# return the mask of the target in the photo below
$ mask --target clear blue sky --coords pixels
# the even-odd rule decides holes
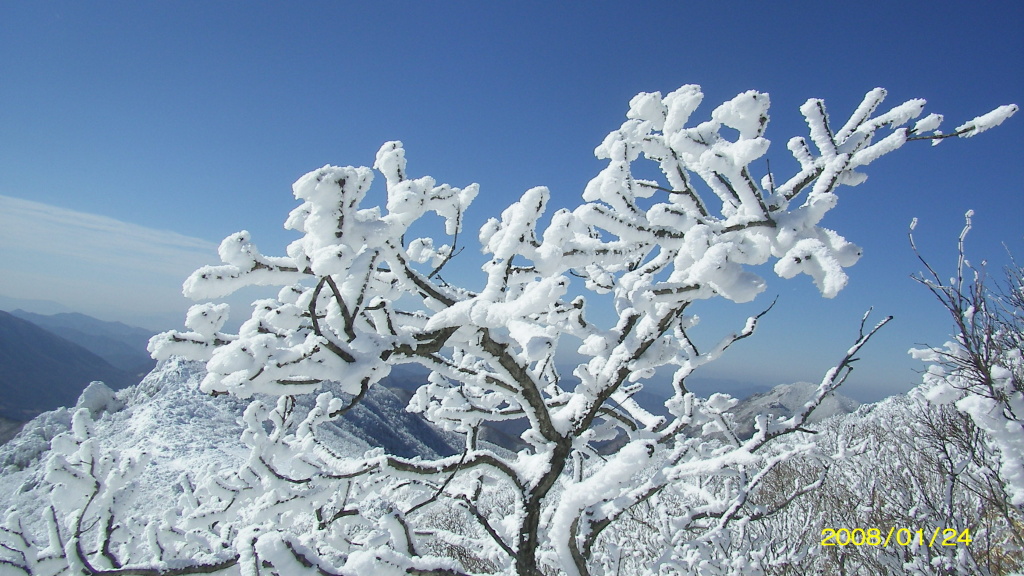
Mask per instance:
[[[301,174],[327,163],[370,165],[382,141],[404,140],[412,175],[428,174],[457,186],[478,182],[482,189],[469,220],[473,229],[535,184],[549,186],[559,204],[570,205],[601,166],[592,149],[623,120],[628,100],[639,91],[669,91],[688,83],[702,84],[707,98],[695,118],[705,117],[716,104],[750,88],[771,93],[772,169],[781,174],[792,167],[785,141],[806,131],[797,109],[809,97],[824,97],[835,119],[850,112],[869,88],[886,87],[892,105],[917,96],[929,100],[928,111],[946,114],[946,130],[1004,103],[1024,104],[1024,2],[716,2],[400,2],[268,3],[248,2],[0,2],[0,197],[0,289],[0,296],[49,299],[102,318],[168,328],[179,326],[186,303],[177,293],[190,268],[215,261],[215,244],[232,232],[247,228],[266,253],[279,254],[293,237],[280,226],[293,206],[289,185]],[[707,376],[765,385],[815,379],[847,349],[864,308],[897,318],[864,354],[860,374],[845,393],[865,400],[907,389],[919,379],[905,351],[916,343],[942,343],[950,326],[924,289],[907,278],[920,268],[906,244],[907,223],[916,215],[918,241],[937,266],[950,269],[963,212],[977,211],[969,252],[1001,265],[1004,241],[1023,258],[1024,115],[976,139],[901,150],[869,167],[867,184],[843,190],[839,206],[824,223],[866,249],[845,291],[833,301],[819,298],[805,275],[789,282],[770,276],[768,291],[752,308],[732,311],[706,307],[703,324],[710,332],[732,330],[743,316],[778,294],[781,300],[758,334],[714,366]]]

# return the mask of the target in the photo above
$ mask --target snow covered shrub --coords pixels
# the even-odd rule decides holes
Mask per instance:
[[[788,483],[807,483],[824,476],[826,482],[753,528],[754,535],[769,541],[761,564],[768,575],[826,574],[839,572],[852,575],[903,574],[938,576],[1004,575],[1024,569],[1024,555],[1021,550],[1024,515],[1007,504],[1008,498],[997,477],[997,456],[970,418],[949,405],[937,406],[924,399],[925,387],[919,387],[907,395],[895,396],[823,423],[813,438],[820,453],[837,455],[830,459],[799,457],[772,471],[766,485],[770,492],[780,493]],[[883,540],[891,528],[906,528],[931,534],[936,527],[954,529],[960,537],[966,529],[972,543],[959,542],[954,546],[922,546],[918,540],[907,546],[821,546],[823,528],[877,528]],[[764,489],[757,499],[764,501]]]
[[[1019,569],[1024,567],[1024,557],[1019,553],[1024,547],[1024,403],[1024,268],[1013,262],[1004,271],[1002,283],[987,276],[985,266],[975,267],[966,258],[964,243],[972,224],[973,212],[968,210],[958,244],[958,258],[955,276],[945,282],[914,247],[927,272],[915,278],[928,288],[950,314],[955,327],[954,339],[939,347],[910,350],[915,357],[930,363],[924,378],[925,396],[933,403],[958,410],[979,436],[978,453],[983,451],[991,478],[989,504],[1001,516],[1013,519],[1010,538],[1017,553],[1009,555],[1008,560]]]
[[[938,347],[909,351],[915,357],[930,363],[924,378],[930,400],[939,404],[953,403],[958,410],[970,416],[975,425],[985,433],[999,456],[999,474],[1010,498],[1010,503],[1019,510],[1024,510],[1024,269],[1015,263],[1005,269],[1005,278],[1001,285],[988,278],[984,266],[976,268],[967,260],[963,243],[970,229],[973,212],[969,210],[959,241],[956,274],[946,283],[918,252],[918,256],[929,273],[916,276],[917,280],[927,287],[951,315],[955,328],[955,340]]]
[[[215,300],[248,285],[281,286],[277,297],[258,301],[237,335],[223,332],[227,304],[199,304],[187,314],[188,331],[159,334],[149,345],[155,358],[178,355],[207,362],[202,391],[256,399],[244,415],[251,455],[241,470],[207,472],[185,491],[176,529],[216,550],[216,567],[229,553],[243,574],[588,574],[601,572],[756,574],[766,543],[750,536],[749,526],[777,511],[754,501],[770,471],[801,455],[828,458],[795,433],[818,403],[844,380],[855,355],[880,325],[865,329],[842,361],[827,374],[801,414],[787,419],[758,418],[753,437],[740,441],[730,410],[737,401],[723,394],[697,398],[686,388],[686,378],[755,330],[760,314],[710,348],[699,350],[690,336],[698,321],[690,306],[712,297],[747,303],[767,286],[751,268],[773,261],[778,276],[809,275],[824,296],[833,297],[848,282],[844,269],[858,260],[861,250],[819,222],[838,202],[837,189],[864,181],[863,167],[909,142],[979,134],[1017,110],[1008,105],[941,135],[936,114],[919,120],[925,101],[912,100],[876,115],[886,91],[875,88],[839,129],[832,127],[820,99],[802,105],[811,138],[793,137],[787,146],[801,167],[786,180],[768,173],[757,179],[751,166],[767,153],[768,96],[751,90],[713,109],[710,119],[687,126],[704,95],[691,84],[666,95],[644,92],[631,100],[626,121],[595,149],[608,164],[585,188],[580,206],[546,215],[550,192],[535,187],[482,227],[484,288],[474,292],[441,278],[464,239],[464,215],[480,189],[475,183],[462,188],[408,175],[402,143],[389,141],[378,151],[374,167],[385,179],[386,205],[363,206],[375,176],[372,168],[325,166],[300,178],[292,189],[300,203],[284,224],[302,235],[279,256],[264,256],[245,231],[230,235],[219,248],[222,265],[200,268],[184,282],[186,296]],[[324,424],[361,400],[394,366],[419,363],[431,372],[408,406],[437,426],[465,436],[463,452],[446,458],[409,458],[374,450],[357,454],[338,451],[323,434]],[[663,417],[649,413],[632,398],[660,368],[675,372]],[[484,424],[521,421],[525,447],[512,454],[477,440]],[[158,551],[154,557],[117,557],[119,565],[178,562],[182,559]],[[555,360],[569,346],[584,357],[567,376]],[[643,158],[661,170],[657,180],[635,177],[632,165]],[[779,506],[820,485],[816,479],[790,485]],[[297,412],[296,396],[319,392],[315,407]],[[337,382],[345,395],[320,392],[324,381]],[[93,547],[79,556],[102,560],[105,550]]]

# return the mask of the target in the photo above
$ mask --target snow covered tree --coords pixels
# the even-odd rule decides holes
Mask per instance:
[[[938,404],[952,404],[972,421],[985,435],[999,462],[998,471],[1007,500],[1003,505],[1015,507],[1017,513],[1024,513],[1024,268],[1014,262],[1005,269],[1002,283],[987,277],[985,265],[974,267],[966,257],[964,243],[972,223],[973,211],[968,211],[958,245],[958,258],[954,276],[945,282],[913,246],[927,272],[915,278],[929,289],[950,315],[955,327],[954,339],[943,346],[909,351],[916,357],[930,363],[924,377],[928,398]]]
[[[752,547],[732,538],[735,530],[772,512],[751,500],[770,471],[797,455],[814,454],[814,445],[793,435],[820,400],[844,381],[855,355],[878,327],[862,327],[860,337],[839,364],[827,373],[802,414],[786,420],[760,417],[749,441],[736,437],[729,396],[695,397],[685,386],[690,374],[754,332],[760,314],[706,350],[690,338],[698,320],[691,306],[703,299],[753,300],[767,285],[751,268],[774,260],[774,271],[784,279],[807,273],[825,297],[835,296],[848,282],[844,269],[859,259],[860,249],[819,222],[837,204],[837,188],[864,182],[863,167],[911,141],[973,136],[1000,123],[1018,109],[1007,105],[942,134],[939,115],[922,116],[924,100],[911,100],[876,115],[886,91],[873,89],[841,127],[831,124],[821,100],[812,99],[800,107],[811,133],[787,143],[800,168],[786,180],[769,173],[755,179],[753,165],[766,154],[769,97],[748,91],[714,109],[709,120],[687,126],[704,95],[690,84],[667,95],[643,92],[631,100],[627,120],[595,149],[609,164],[584,188],[582,205],[544,215],[551,195],[544,187],[532,188],[479,231],[486,283],[478,293],[451,283],[440,274],[462,247],[464,215],[480,189],[475,183],[461,188],[409,176],[401,142],[388,142],[378,151],[374,168],[385,178],[386,206],[363,206],[374,177],[371,168],[326,166],[301,177],[292,188],[300,203],[284,224],[302,235],[280,256],[264,256],[244,231],[228,236],[219,247],[222,265],[202,267],[184,282],[186,296],[215,300],[248,285],[281,286],[277,298],[259,300],[237,334],[223,333],[227,304],[197,304],[188,313],[185,332],[171,331],[154,338],[149,349],[157,359],[177,355],[206,362],[205,393],[257,397],[245,415],[252,455],[242,472],[205,480],[183,517],[193,531],[217,535],[249,573],[267,569],[316,573],[444,574],[485,573],[582,575],[620,568],[625,555],[643,559],[637,573],[697,569],[741,574],[756,568]],[[431,374],[408,406],[436,425],[466,436],[462,454],[433,460],[401,458],[378,451],[357,455],[335,453],[317,430],[358,401],[397,364],[424,365]],[[673,392],[663,400],[668,416],[652,415],[631,398],[661,368],[673,370]],[[482,426],[511,419],[525,423],[524,448],[513,455],[478,440]],[[642,508],[654,515],[647,534],[654,551],[632,551],[628,525]],[[557,353],[571,346],[584,358],[568,375],[556,365]],[[319,391],[329,381],[346,394],[321,393],[314,404],[298,410],[297,397]],[[643,157],[661,170],[658,179],[636,177],[632,165]],[[820,485],[817,480],[793,486],[779,506]]]

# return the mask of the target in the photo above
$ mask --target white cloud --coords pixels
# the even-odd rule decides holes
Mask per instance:
[[[185,277],[199,266],[217,261],[215,243],[167,231],[157,230],[93,214],[78,212],[41,203],[0,195],[0,294],[16,298],[53,300],[78,311],[105,319],[156,327],[154,323],[164,324],[171,318],[181,319],[190,302],[181,295],[181,284]]]

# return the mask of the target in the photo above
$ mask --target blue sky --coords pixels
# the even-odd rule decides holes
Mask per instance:
[[[772,169],[782,175],[793,166],[784,142],[807,131],[797,109],[808,97],[824,97],[834,119],[849,113],[875,85],[889,89],[889,105],[920,96],[946,118],[946,130],[1006,102],[1024,104],[1024,4],[1017,2],[784,2],[556,2],[375,2],[371,3],[129,2],[0,2],[0,197],[0,296],[51,300],[98,317],[160,328],[179,326],[188,303],[179,295],[180,281],[197,265],[215,262],[215,246],[225,235],[246,228],[265,252],[277,255],[293,237],[280,226],[294,203],[289,186],[300,175],[325,164],[371,165],[379,144],[397,138],[406,144],[410,172],[461,186],[478,181],[482,190],[468,218],[473,230],[531,186],[547,185],[560,205],[571,205],[601,166],[592,149],[622,122],[629,98],[640,91],[671,91],[689,82],[702,85],[707,96],[695,119],[741,91],[754,89],[771,94]],[[742,317],[781,297],[757,334],[709,369],[704,378],[760,384],[816,379],[852,342],[861,313],[870,306],[897,319],[866,352],[847,394],[866,400],[907,389],[919,379],[905,350],[918,343],[942,343],[950,328],[940,309],[908,276],[920,269],[906,242],[907,223],[916,215],[918,243],[938,267],[950,270],[964,211],[977,211],[968,251],[999,266],[1005,261],[1002,241],[1022,256],[1024,116],[976,138],[906,148],[870,166],[868,183],[842,190],[840,205],[824,222],[866,250],[845,291],[832,301],[818,297],[807,277],[786,281],[770,276],[768,291],[751,307],[705,306],[702,327],[717,335],[740,326]],[[469,258],[462,268],[471,286],[482,282]]]

